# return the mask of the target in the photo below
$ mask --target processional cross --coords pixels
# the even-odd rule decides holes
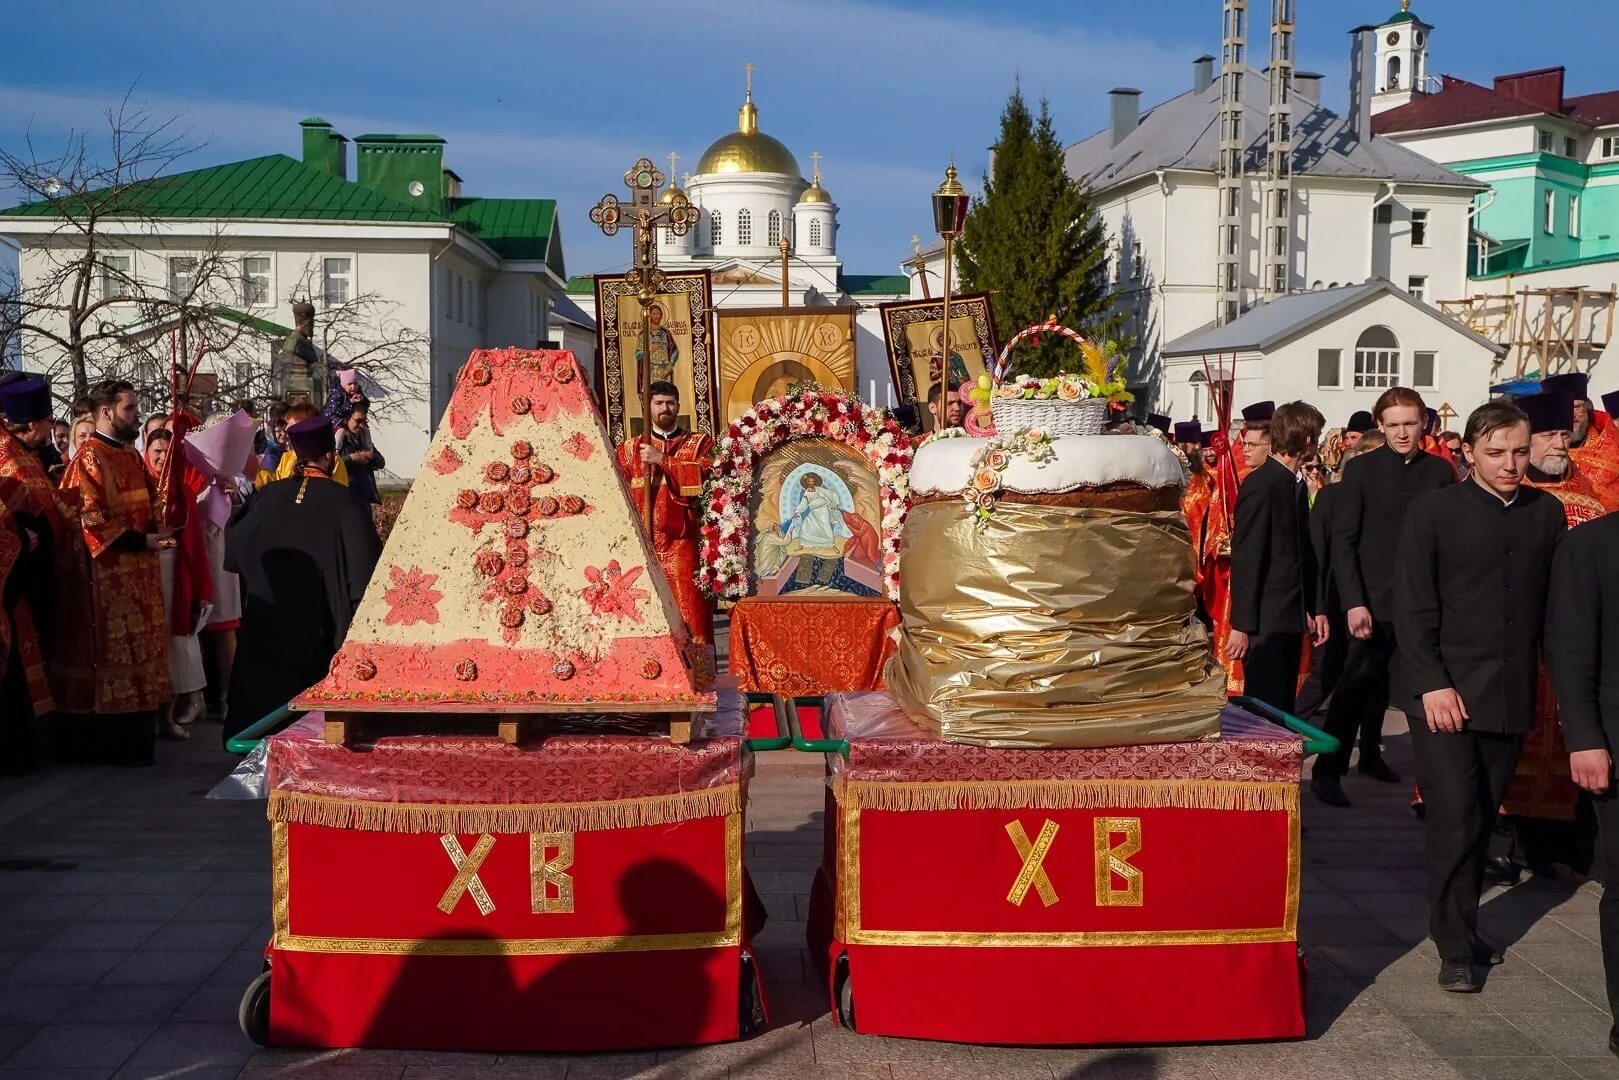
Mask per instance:
[[[590,218],[606,236],[614,236],[622,226],[632,229],[633,259],[625,280],[636,289],[636,297],[641,306],[640,351],[637,378],[645,431],[650,442],[652,429],[650,399],[651,365],[651,336],[649,310],[656,296],[667,289],[667,277],[657,265],[657,229],[664,228],[677,237],[685,235],[697,221],[698,211],[678,188],[660,205],[656,195],[667,179],[648,158],[642,157],[622,177],[631,192],[631,202],[622,204],[617,196],[608,192],[590,211]],[[656,472],[648,468],[645,481],[646,518],[649,535],[652,525]]]

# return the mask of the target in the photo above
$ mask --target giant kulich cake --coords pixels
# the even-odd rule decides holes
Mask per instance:
[[[1225,697],[1202,624],[1196,619],[1190,536],[1179,504],[1185,476],[1178,458],[1156,438],[1134,435],[1047,437],[1017,432],[995,438],[935,438],[919,449],[910,475],[913,506],[902,537],[900,579],[901,641],[886,670],[886,686],[904,708],[947,740],[997,747],[1089,747],[1217,739]]]
[[[329,675],[294,701],[295,708],[343,712],[481,713],[503,715],[536,712],[712,712],[716,699],[702,674],[658,560],[648,546],[583,374],[569,351],[506,349],[474,352],[464,368]]]

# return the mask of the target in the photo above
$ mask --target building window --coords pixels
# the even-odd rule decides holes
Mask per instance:
[[[171,299],[182,300],[189,299],[196,286],[197,259],[193,257],[172,257],[168,259],[169,292]]]
[[[1393,217],[1393,208],[1392,203],[1386,202],[1378,205],[1374,208],[1373,223],[1379,225],[1388,225],[1392,223]]]
[[[1570,238],[1579,238],[1580,195],[1570,194],[1569,198],[1567,231]]]
[[[1387,65],[1387,81],[1386,90],[1396,90],[1400,87],[1401,71],[1401,60],[1399,55],[1389,57]]]
[[[1577,145],[1576,140],[1572,137],[1565,136],[1563,140],[1564,156],[1572,159],[1577,156]]]
[[[1412,385],[1417,388],[1430,389],[1435,386],[1435,362],[1436,354],[1431,351],[1415,351],[1413,355]]]
[[[718,246],[722,241],[722,229],[721,216],[718,211],[710,211],[709,241],[711,246]]]
[[[1411,210],[1411,243],[1413,247],[1427,247],[1427,242],[1428,210]]]
[[[104,255],[101,260],[101,295],[103,300],[119,299],[131,295],[130,280],[132,265],[132,257],[128,255]]]
[[[1555,233],[1555,193],[1551,190],[1546,190],[1543,194],[1543,231],[1548,234]]]
[[[244,303],[251,305],[264,305],[270,303],[271,293],[270,279],[271,269],[271,260],[268,256],[243,257],[241,264],[241,290]]]
[[[1399,385],[1399,345],[1394,333],[1384,326],[1373,326],[1364,331],[1357,340],[1354,359],[1354,389],[1385,389]]]
[[[1131,274],[1132,280],[1139,282],[1144,279],[1144,266],[1141,241],[1137,240],[1132,242],[1131,257]]]
[[[352,297],[351,279],[352,267],[351,260],[346,258],[325,258],[323,262],[323,287],[322,292],[324,306],[328,309],[346,304]]]
[[[1406,291],[1416,300],[1425,302],[1427,277],[1423,275],[1408,275]]]
[[[1318,349],[1318,388],[1327,389],[1341,388],[1341,349]]]
[[[767,218],[767,239],[769,244],[773,246],[778,245],[781,239],[781,215],[777,210],[771,210]]]
[[[1537,139],[1537,149],[1543,153],[1551,153],[1553,146],[1553,132],[1542,129],[1536,129]]]
[[[1615,158],[1619,158],[1619,136],[1604,136],[1601,141],[1601,156],[1608,159]]]
[[[751,244],[751,212],[745,208],[738,212],[737,225],[737,244],[746,246]]]
[[[446,267],[443,276],[443,316],[447,319],[453,318],[454,311],[453,306],[454,282],[454,273]]]
[[[819,247],[822,243],[822,226],[821,222],[818,218],[814,218],[809,222],[808,233],[808,243],[810,247]]]

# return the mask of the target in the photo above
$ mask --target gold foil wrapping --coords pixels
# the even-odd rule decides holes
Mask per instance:
[[[1093,747],[1217,739],[1225,700],[1223,675],[1213,667],[1206,632],[1195,618],[1189,532],[1179,511],[1137,513],[1097,508],[1052,507],[1002,502],[982,529],[960,502],[915,505],[905,525],[901,558],[902,639],[884,674],[888,691],[909,713],[950,741],[1000,748]]]

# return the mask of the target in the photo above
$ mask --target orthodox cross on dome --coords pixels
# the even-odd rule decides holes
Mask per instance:
[[[673,179],[677,174],[677,165],[679,158],[678,153],[671,151],[668,156],[669,164],[669,171],[668,175],[673,183]]]
[[[919,234],[913,234],[911,240],[913,247],[913,258],[911,263],[917,271],[924,299],[931,298],[926,269],[926,260],[922,252]]]
[[[819,163],[822,156],[817,152],[812,152],[810,156],[812,161],[812,183],[819,184],[821,179],[819,169]]]
[[[753,74],[756,69],[754,63],[748,62],[743,65],[745,74],[745,99],[751,101],[751,87]]]
[[[643,156],[624,175],[622,180],[631,193],[631,202],[626,205],[614,194],[607,192],[591,210],[588,217],[608,236],[615,236],[622,224],[633,229],[633,255],[631,268],[625,275],[626,283],[634,287],[641,306],[641,357],[651,357],[649,309],[658,293],[668,291],[664,273],[657,265],[656,240],[657,230],[662,227],[675,236],[683,236],[695,225],[699,212],[682,190],[671,191],[667,201],[659,204],[657,196],[667,177]],[[646,431],[652,431],[649,389],[651,364],[641,364],[638,379]],[[657,472],[649,470],[646,492],[646,522],[652,522]]]

